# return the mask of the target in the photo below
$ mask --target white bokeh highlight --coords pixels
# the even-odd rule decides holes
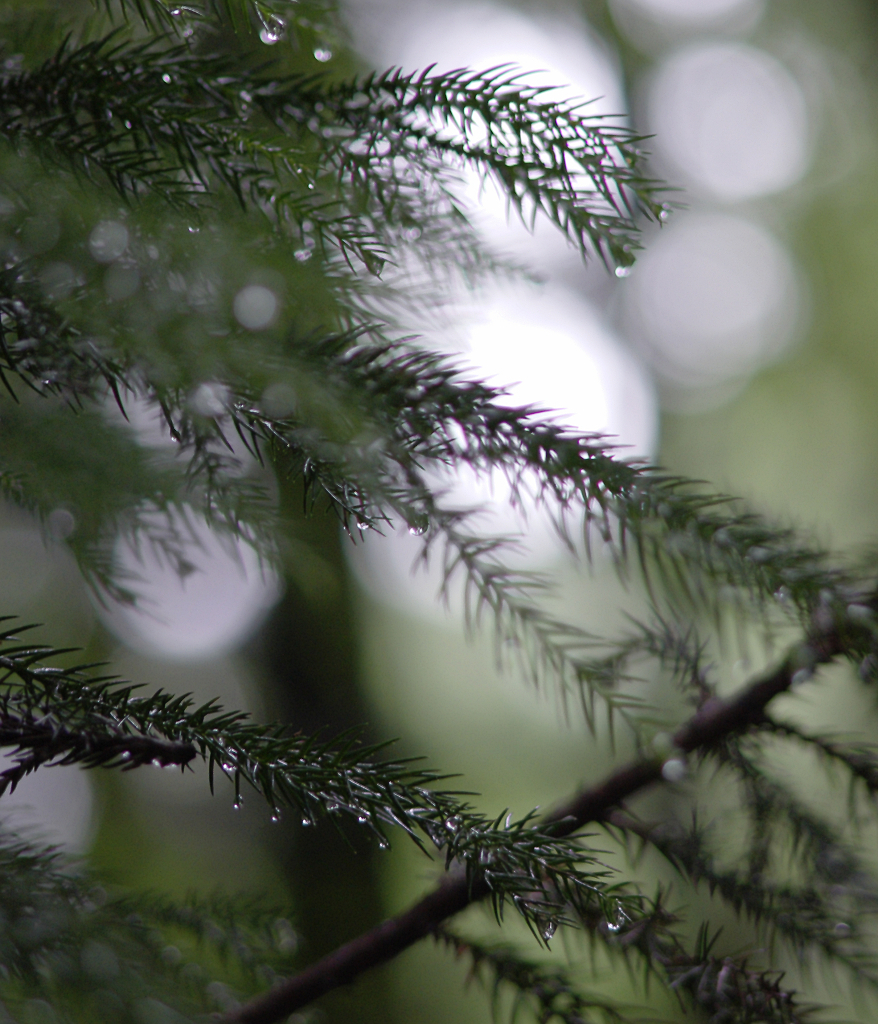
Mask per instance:
[[[653,238],[624,286],[625,313],[630,334],[640,342],[641,350],[663,380],[682,388],[713,388],[746,378],[781,355],[794,339],[801,316],[801,292],[794,267],[784,248],[763,227],[742,218],[722,213],[682,214]]]
[[[240,325],[249,330],[264,330],[275,322],[279,309],[279,300],[274,291],[262,285],[254,284],[242,288],[236,295],[233,301],[233,313]]]
[[[502,405],[536,404],[548,410],[547,416],[578,431],[609,434],[632,455],[648,456],[654,448],[657,428],[656,411],[649,383],[634,359],[626,352],[590,302],[559,286],[498,285],[479,295],[479,303],[469,312],[460,360],[473,376],[508,391],[508,397],[498,401]]]
[[[762,14],[765,6],[764,0],[611,0],[612,9],[617,16],[622,13],[622,21],[626,12],[636,12],[662,25],[667,29],[681,31],[708,31],[727,27],[736,28],[741,25],[753,25]]]
[[[733,42],[696,43],[672,54],[658,68],[649,91],[647,117],[649,131],[656,136],[652,145],[672,176],[682,175],[688,185],[726,203],[769,195],[790,187],[802,177],[810,160],[810,144],[806,106],[801,90],[784,66],[768,54],[753,47]]]
[[[536,405],[547,411],[542,416],[579,431],[610,435],[608,442],[624,446],[621,457],[647,458],[653,453],[657,435],[657,407],[652,385],[636,360],[621,346],[589,303],[558,287],[512,289],[498,287],[484,297],[481,312],[471,311],[460,354],[460,365],[467,368],[467,376],[506,388],[510,394],[498,403],[510,406]],[[503,559],[520,569],[547,567],[567,550],[554,528],[550,512],[524,492],[520,510],[513,505],[510,485],[501,472],[479,476],[468,468],[455,468],[453,472],[432,474],[431,481],[441,492],[444,507],[482,510],[471,522],[472,533],[520,537],[520,547]],[[362,543],[350,549],[352,563],[363,585],[380,600],[430,616],[445,614],[437,597],[444,573],[438,556],[427,567],[415,566],[423,542],[403,528],[383,537],[369,533]],[[460,610],[460,587],[451,590],[453,610]],[[570,524],[574,538],[579,524],[573,519]]]
[[[13,792],[6,792],[0,799],[0,824],[37,841],[62,847],[70,853],[79,854],[86,851],[93,835],[95,822],[92,791],[87,772],[74,766],[44,766],[23,779]],[[15,764],[10,752],[4,750],[0,755],[0,771]]]
[[[691,22],[705,22],[728,16],[753,6],[753,0],[636,0],[637,5],[654,15],[685,20]]]
[[[196,568],[182,577],[154,546],[144,542],[136,549],[126,537],[117,541],[116,554],[121,571],[130,575],[138,600],[134,606],[114,604],[106,608],[98,605],[98,612],[106,625],[131,648],[144,654],[180,660],[220,656],[237,648],[254,632],[281,594],[281,582],[247,542],[214,532],[201,517],[191,513],[177,524],[181,536],[185,538],[187,557]]]

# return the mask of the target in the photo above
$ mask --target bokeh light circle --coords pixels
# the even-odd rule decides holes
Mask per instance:
[[[245,328],[251,330],[263,330],[275,322],[279,307],[279,300],[274,291],[262,285],[254,284],[242,288],[236,295],[233,302],[233,310],[236,320]]]
[[[674,53],[658,68],[649,93],[647,118],[650,132],[655,134],[654,148],[673,176],[682,174],[688,183],[723,201],[737,201],[775,193],[794,184],[805,172],[809,159],[809,135],[805,102],[798,86],[787,70],[769,54],[741,43],[712,42],[692,45]]]
[[[673,23],[690,28],[708,28],[734,20],[747,19],[748,21],[758,16],[764,4],[764,0],[624,0],[626,6],[636,9],[654,19]]]
[[[778,357],[791,343],[800,315],[800,290],[795,270],[784,248],[761,226],[729,214],[682,214],[652,240],[625,286],[626,317],[631,334],[640,340],[642,350],[661,377],[675,385],[692,388],[713,387],[746,377]]]
[[[116,604],[98,610],[106,625],[132,649],[150,655],[182,660],[219,656],[235,649],[251,635],[280,596],[281,584],[269,566],[262,562],[253,547],[239,539],[219,535],[200,517],[192,513],[177,521],[178,534],[185,539],[187,557],[196,568],[182,578],[155,547],[146,542],[134,547],[128,538],[119,538],[115,552],[122,572],[130,575],[139,600],[135,606]]]
[[[127,250],[129,239],[128,231],[124,224],[117,221],[106,220],[98,223],[89,235],[89,250],[96,261],[102,263],[109,263],[119,258]]]
[[[88,847],[94,829],[93,796],[87,772],[75,766],[44,766],[37,771],[24,777],[13,792],[6,792],[0,799],[0,822],[5,828],[22,833],[33,840],[59,846],[72,853],[84,853]],[[0,771],[15,764],[9,751],[0,755]]]

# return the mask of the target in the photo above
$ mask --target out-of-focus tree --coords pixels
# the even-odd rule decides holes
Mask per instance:
[[[346,623],[331,624],[290,670],[308,677],[297,731],[168,692],[144,693],[55,648],[31,643],[14,621],[0,638],[0,742],[13,752],[0,778],[4,793],[28,775],[66,765],[129,771],[207,763],[211,786],[229,783],[235,800],[254,790],[277,817],[287,809],[304,828],[413,843],[437,863],[438,882],[413,907],[331,950],[326,935],[314,935],[312,964],[297,960],[295,927],[278,907],[225,896],[185,901],[115,890],[23,835],[2,834],[2,1001],[9,1019],[174,1021],[219,1010],[229,1022],[281,1021],[430,936],[464,959],[501,1001],[508,990],[544,1021],[639,1020],[640,969],[706,1020],[800,1022],[817,1014],[773,969],[788,952],[849,975],[864,1000],[877,979],[871,923],[878,883],[850,828],[870,825],[878,763],[869,745],[809,731],[782,700],[794,688],[835,685],[823,666],[853,667],[868,688],[878,673],[874,559],[843,560],[713,491],[624,458],[606,439],[579,433],[458,370],[449,359],[402,337],[409,314],[438,306],[455,276],[472,285],[495,273],[522,273],[483,247],[458,196],[460,172],[472,168],[504,192],[513,216],[548,219],[581,254],[623,275],[633,263],[642,223],[663,217],[662,188],[646,174],[642,139],[504,69],[362,75],[344,51],[331,12],[314,4],[232,0],[203,6],[127,0],[98,7],[7,7],[0,109],[3,267],[0,271],[0,485],[5,499],[42,523],[47,543],[69,547],[97,601],[118,609],[138,603],[138,573],[118,556],[126,548],[191,576],[203,525],[230,548],[294,575],[296,561],[334,557],[313,517],[329,511],[355,544],[390,528],[413,533],[465,605],[472,625],[494,631],[499,659],[550,690],[592,731],[611,725],[629,757],[545,814],[483,813],[440,772],[391,755],[353,731],[331,736],[320,726],[356,718],[356,695],[332,693],[349,678]],[[648,612],[620,637],[596,637],[548,609],[549,580],[514,568],[515,540],[482,533],[477,512],[452,506],[435,470],[504,474],[514,506],[545,508],[574,554],[581,539],[643,593]],[[609,842],[655,850],[693,887],[706,886],[771,940],[765,952],[742,955],[722,948],[706,920],[686,928],[664,893],[642,892],[633,867],[610,867],[600,850]],[[849,824],[783,781],[775,761],[789,747],[803,747],[850,781]],[[597,994],[550,955],[560,931],[586,934],[599,961],[633,968],[628,1002]],[[731,693],[720,668],[737,629],[749,623],[788,651]],[[535,946],[490,943],[456,930],[451,918],[479,901],[530,929]],[[680,797],[645,817],[631,801],[662,786]],[[313,644],[305,608],[288,598],[297,646]],[[155,412],[173,445],[152,444],[135,426]],[[694,814],[719,789],[726,809],[715,824]],[[264,645],[277,677],[284,641]],[[267,64],[265,46],[295,42]],[[300,879],[298,907],[308,908],[308,879]]]

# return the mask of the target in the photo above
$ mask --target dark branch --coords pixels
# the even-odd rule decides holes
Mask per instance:
[[[46,764],[80,764],[86,767],[120,767],[127,771],[150,763],[161,767],[185,766],[198,755],[193,743],[171,741],[159,737],[127,734],[122,732],[98,734],[71,729],[48,717],[41,719],[4,713],[0,715],[0,747],[15,747],[13,758],[14,764],[0,773],[0,796],[8,789],[14,790],[23,777]]]
[[[434,890],[408,910],[366,932],[292,978],[226,1016],[223,1024],[273,1024],[332,990],[351,982],[364,972],[390,960],[416,942],[435,932],[444,921],[489,895],[491,890],[482,876],[468,879],[460,869],[449,873]],[[778,667],[761,677],[731,700],[709,699],[673,736],[677,757],[712,748],[718,742],[761,722],[767,703],[813,671],[815,665],[827,663],[847,649],[847,626],[835,624],[828,628],[812,632],[806,644],[795,647]],[[601,784],[582,792],[547,816],[544,823],[557,836],[571,835],[590,822],[603,821],[627,799],[662,779],[665,760],[652,755],[634,760],[608,776]]]

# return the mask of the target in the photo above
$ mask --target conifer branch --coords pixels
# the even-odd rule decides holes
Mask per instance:
[[[99,599],[132,603],[137,596],[136,574],[120,572],[114,548],[120,535],[130,540],[136,554],[149,547],[165,563],[184,576],[193,570],[193,530],[186,514],[187,506],[193,505],[218,532],[247,538],[264,554],[272,552],[268,529],[274,516],[260,481],[218,478],[211,489],[205,491],[202,481],[188,479],[184,467],[135,443],[130,431],[113,427],[92,405],[74,415],[59,403],[37,399],[15,405],[3,403],[4,444],[0,467],[0,494],[35,516],[51,534],[51,513],[60,508],[69,510],[74,528],[67,540],[85,578]],[[41,474],[38,467],[52,465],[54,473]]]
[[[15,748],[11,755],[14,765],[0,772],[0,795],[8,790],[12,792],[23,777],[45,765],[63,765],[78,764],[84,767],[119,767],[128,770],[148,764],[160,767],[185,766],[197,756],[193,744],[174,742],[151,736],[105,735],[72,730],[49,714],[37,719],[31,714],[20,714],[10,707],[8,693],[0,696],[0,746]],[[7,668],[7,660],[0,656],[0,668]]]
[[[109,1002],[118,1017],[136,1019],[151,1013],[184,1013],[187,1019],[201,1019],[206,1012],[227,1010],[238,1004],[229,987],[215,978],[218,956],[234,966],[243,991],[255,992],[290,968],[298,940],[286,918],[250,897],[202,898],[191,895],[184,900],[110,894],[97,881],[65,861],[58,852],[5,830],[0,836],[0,940],[6,985],[13,1012],[27,999],[48,999],[61,1020],[93,1020]],[[29,1019],[26,1002],[21,1015],[9,1019]]]
[[[300,364],[311,381],[320,369],[326,381],[310,402],[312,409],[337,399],[359,427],[374,423],[376,443],[353,443],[321,436],[306,408],[286,421],[266,415],[245,381],[236,380],[229,394],[227,418],[204,422],[191,415],[185,391],[154,393],[188,462],[188,500],[222,528],[247,529],[263,553],[271,553],[261,540],[271,534],[270,510],[257,485],[233,472],[235,457],[216,452],[229,424],[256,456],[304,477],[307,491],[324,493],[351,532],[393,518],[424,534],[424,557],[439,546],[447,575],[462,567],[475,618],[481,609],[493,612],[500,639],[516,649],[529,676],[540,682],[553,673],[563,688],[578,687],[587,719],[593,723],[595,696],[630,720],[638,702],[614,690],[584,654],[594,639],[545,613],[534,600],[546,583],[539,576],[513,572],[501,566],[502,556],[516,541],[487,537],[467,528],[467,514],[441,506],[419,467],[425,458],[450,466],[476,465],[509,473],[516,501],[524,472],[537,473],[538,497],[557,512],[560,530],[577,508],[596,524],[621,561],[633,545],[648,581],[656,576],[672,589],[685,579],[686,600],[701,608],[716,607],[719,589],[732,585],[740,597],[764,608],[767,598],[783,591],[791,607],[806,616],[821,600],[842,608],[857,597],[845,574],[827,567],[824,553],[802,546],[790,531],[776,528],[709,495],[697,495],[685,485],[612,457],[602,439],[575,435],[539,417],[534,409],[504,409],[502,391],[464,380],[446,361],[401,347],[351,347],[351,337],[299,347]],[[105,363],[100,368],[116,388],[143,389],[144,383]],[[414,389],[421,396],[414,419],[406,418]]]
[[[346,944],[322,960],[225,1018],[225,1024],[272,1024],[328,992],[350,982],[365,971],[386,962],[416,942],[435,932],[446,920],[491,892],[484,879],[467,877],[459,869],[445,877],[435,889],[408,910]],[[844,652],[843,635],[846,630],[833,626],[813,629],[805,644],[796,646],[777,667],[728,700],[711,698],[672,737],[677,753],[667,760],[711,750],[759,723],[769,701],[790,688],[805,659],[810,673],[816,665],[830,662]],[[557,836],[572,835],[591,822],[600,822],[633,795],[662,780],[665,757],[643,756],[618,769],[593,788],[584,790],[544,819],[544,826]],[[771,995],[771,983],[766,979],[762,1012],[775,1012],[774,1020],[781,1021],[786,995]],[[690,976],[684,971],[675,979],[676,985],[699,984],[707,976],[703,967]],[[714,984],[718,984],[720,967],[713,970]]]
[[[506,66],[483,72],[461,69],[443,74],[426,71],[407,74],[397,69],[354,83],[308,91],[295,82],[293,95],[275,85],[255,94],[264,111],[284,130],[307,124],[319,102],[321,119],[329,124],[330,151],[337,162],[337,174],[367,188],[376,172],[386,174],[388,158],[403,157],[410,170],[435,177],[437,156],[451,157],[460,165],[471,165],[494,179],[512,207],[527,224],[540,213],[548,217],[583,254],[594,250],[610,266],[632,264],[638,212],[657,219],[662,208],[655,197],[658,183],[645,177],[638,136],[603,117],[587,113],[587,105],[554,100],[551,89],[532,86],[522,74]],[[390,185],[383,191],[395,203],[403,190]],[[333,134],[333,117],[342,125]]]
[[[594,249],[608,264],[632,263],[638,209],[657,218],[656,184],[643,175],[644,158],[630,132],[589,116],[506,73],[403,76],[401,71],[340,86],[301,77],[280,81],[240,74],[229,59],[196,56],[185,46],[170,47],[161,41],[135,44],[110,37],[72,47],[67,41],[43,67],[6,76],[1,83],[0,134],[16,144],[27,143],[54,161],[63,160],[88,177],[97,168],[122,197],[131,199],[151,194],[182,210],[204,206],[204,193],[224,186],[241,202],[267,214],[266,225],[297,233],[305,254],[330,242],[349,263],[352,254],[376,274],[400,246],[425,256],[458,248],[472,265],[479,245],[455,197],[450,161],[493,174],[523,218],[541,209],[584,253]],[[271,134],[248,123],[253,103],[283,135]],[[418,246],[405,242],[416,228]]]
[[[873,745],[859,744],[839,743],[835,737],[815,735],[794,724],[778,720],[771,716],[766,716],[762,727],[767,733],[796,741],[815,750],[826,762],[842,767],[851,778],[851,796],[853,797],[857,780],[861,783],[871,797],[878,793],[878,753]]]
[[[386,846],[388,828],[400,828],[425,851],[431,846],[443,852],[446,865],[463,864],[468,882],[487,885],[498,920],[509,902],[538,936],[557,927],[566,906],[585,914],[593,906],[617,906],[609,871],[571,832],[557,836],[537,823],[535,811],[515,820],[504,812],[493,820],[460,800],[460,794],[434,788],[445,777],[406,761],[377,761],[376,756],[384,747],[362,745],[352,733],[329,742],[291,732],[285,727],[256,725],[240,712],[225,713],[213,702],[196,708],[190,699],[163,693],[135,697],[133,687],[112,678],[90,676],[89,665],[66,670],[45,665],[46,658],[64,653],[45,647],[12,646],[16,638],[10,630],[0,636],[0,742],[16,746],[15,764],[0,775],[0,793],[37,767],[75,763],[87,768],[186,765],[198,756],[207,762],[211,789],[219,771],[233,782],[237,806],[245,784],[260,794],[278,818],[282,807],[292,808],[310,826],[323,816],[346,815],[367,828]]]
[[[476,979],[489,994],[493,1021],[500,1023],[500,1002],[505,990],[513,989],[513,1004],[510,1010],[510,1020],[514,1022],[522,1005],[527,1006],[540,1024],[557,1021],[561,1024],[590,1024],[594,1021],[625,1022],[635,1019],[627,1010],[600,996],[587,994],[574,984],[566,971],[535,962],[508,945],[491,945],[466,939],[448,929],[439,928],[435,936],[436,940],[451,950],[459,960],[466,956],[471,963],[470,976]]]
[[[740,510],[730,498],[697,491],[690,481],[662,476],[649,467],[621,459],[606,438],[579,434],[546,418],[544,411],[531,407],[510,407],[503,391],[466,379],[449,359],[401,345],[356,344],[337,338],[299,348],[303,366],[317,368],[344,405],[350,402],[375,425],[378,450],[365,457],[355,449],[336,449],[336,456],[349,459],[334,471],[332,447],[314,448],[309,468],[316,481],[327,471],[332,492],[336,475],[356,481],[357,513],[370,526],[385,507],[393,507],[392,496],[382,492],[390,478],[400,498],[408,497],[413,506],[405,525],[424,530],[429,526],[429,510],[416,507],[432,493],[415,475],[416,485],[406,484],[412,461],[430,460],[453,469],[465,466],[503,472],[511,482],[513,503],[537,487],[534,497],[555,512],[563,531],[565,515],[583,515],[621,560],[630,554],[641,566],[647,579],[668,588],[690,607],[716,609],[718,588],[732,586],[742,602],[753,601],[761,608],[779,594],[806,620],[822,597],[843,605],[857,600],[850,575],[829,565],[827,552],[808,545],[805,539],[750,512]],[[272,421],[236,382],[231,391],[241,396],[229,411],[235,422],[282,465],[303,441],[315,443],[296,421]],[[393,465],[402,467],[402,480]],[[425,544],[434,538],[426,531]]]
[[[605,927],[598,931],[609,949],[619,953],[628,961],[634,953],[643,959],[649,972],[659,974],[684,1007],[688,1005],[705,1014],[710,1024],[806,1024],[825,1012],[820,1006],[797,1002],[794,991],[784,986],[782,973],[752,968],[745,957],[721,957],[711,953],[718,934],[711,936],[706,924],[700,928],[694,950],[690,953],[671,927],[675,919],[658,904],[652,912],[630,923],[622,922],[609,930]]]
[[[773,867],[783,869],[775,860],[776,854],[793,849],[803,885],[819,890],[830,887],[849,905],[842,921],[844,936],[857,936],[856,919],[878,907],[878,887],[870,867],[858,850],[844,838],[838,827],[807,805],[785,786],[766,773],[753,754],[745,750],[743,739],[718,745],[710,751],[710,756],[733,770],[743,785],[751,826],[750,844],[747,853],[749,871],[757,876],[770,875]],[[864,960],[855,950],[848,967],[856,970],[858,959],[866,981],[875,978],[874,958]],[[787,841],[783,844],[778,841],[778,835]]]
[[[9,376],[18,377],[26,386],[41,395],[57,395],[78,408],[84,399],[97,397],[103,385],[117,395],[125,386],[127,369],[112,352],[101,348],[96,340],[88,337],[66,320],[46,300],[27,262],[21,261],[0,269],[0,382],[12,399],[19,401]]]
[[[583,919],[581,923],[593,945],[599,941],[609,954],[621,957],[630,969],[635,958],[642,962],[646,979],[656,975],[676,995],[683,1008],[690,1006],[707,1015],[711,1024],[802,1024],[825,1012],[816,1005],[804,1005],[796,1000],[794,991],[784,986],[782,974],[751,967],[745,956],[717,956],[712,952],[720,932],[712,934],[705,923],[700,928],[691,952],[675,928],[680,923],[677,915],[667,911],[660,891],[654,901],[642,900],[634,917],[621,914],[614,920]]]
[[[801,961],[813,949],[818,949],[829,963],[838,963],[871,986],[878,984],[878,962],[868,947],[859,916],[873,913],[873,904],[859,891],[855,902],[823,886],[778,884],[761,875],[716,867],[702,828],[694,821],[688,830],[675,822],[645,823],[625,812],[615,811],[607,819],[608,830],[623,841],[631,835],[657,850],[682,876],[697,886],[703,883],[738,912],[764,929],[772,941],[777,935],[783,938]]]

